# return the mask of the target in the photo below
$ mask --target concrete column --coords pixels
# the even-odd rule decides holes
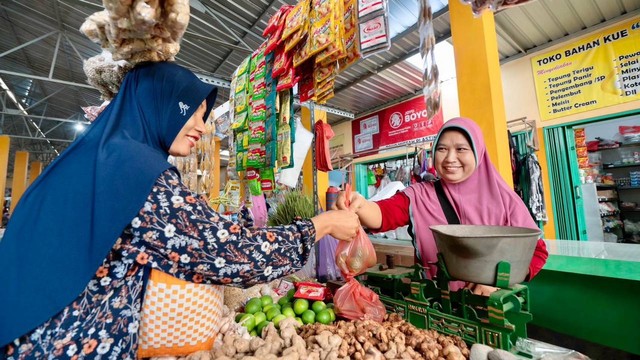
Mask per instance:
[[[492,12],[486,11],[479,17],[474,16],[470,6],[464,4],[460,1],[449,1],[449,7],[452,37],[454,49],[460,110],[460,116],[474,119],[482,129],[488,153],[493,163],[504,179],[511,186],[513,182],[511,170],[503,91],[494,16]]]
[[[16,151],[13,175],[12,191],[11,194],[11,205],[10,212],[13,212],[20,198],[26,189],[27,185],[27,178],[29,159],[29,152],[23,151]]]

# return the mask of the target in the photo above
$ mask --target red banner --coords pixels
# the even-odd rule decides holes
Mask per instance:
[[[433,118],[428,119],[423,95],[412,99],[395,105],[364,117],[352,121],[353,150],[354,154],[392,147],[421,143],[434,140],[437,133],[444,123],[442,109]]]

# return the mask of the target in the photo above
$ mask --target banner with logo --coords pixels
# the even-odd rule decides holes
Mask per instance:
[[[532,58],[532,67],[539,110],[542,120],[547,120],[636,100],[640,100],[640,16],[633,19],[584,38],[550,52]]]
[[[432,118],[428,120],[424,97],[420,96],[352,121],[353,149],[354,154],[393,147],[422,143],[434,140],[437,133],[443,124],[443,115],[441,110]]]

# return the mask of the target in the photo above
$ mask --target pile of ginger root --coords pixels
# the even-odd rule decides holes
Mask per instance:
[[[112,53],[114,60],[125,60],[133,64],[148,61],[172,61],[180,49],[180,42],[189,23],[190,7],[188,0],[103,0],[104,10],[95,13],[88,17],[80,29],[87,37]]]
[[[381,324],[372,320],[356,321],[339,321],[332,325],[312,324],[301,326],[295,319],[289,318],[281,320],[279,332],[271,323],[264,329],[261,337],[249,337],[234,331],[229,331],[219,336],[213,349],[209,351],[200,351],[179,359],[184,360],[232,360],[236,359],[255,360],[346,360],[350,359],[365,360],[409,359],[422,360],[468,360],[470,352],[467,346],[461,338],[439,334],[435,331],[419,329],[404,320],[397,314],[389,314]]]
[[[118,91],[123,77],[129,69],[141,62],[150,62],[173,61],[180,48],[180,43],[188,25],[190,16],[190,9],[189,0],[103,0],[104,9],[89,16],[82,25],[80,29],[89,39],[101,45],[103,53],[92,58],[85,60],[83,67],[89,83],[100,91],[103,100],[111,100]]]

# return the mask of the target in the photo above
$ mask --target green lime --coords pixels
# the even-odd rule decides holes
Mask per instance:
[[[254,301],[250,301],[246,304],[244,309],[246,314],[253,314],[262,311],[262,306],[259,298],[257,302]]]
[[[334,309],[334,303],[328,303],[327,305],[327,309],[328,308]]]
[[[295,317],[295,315],[296,315],[294,311],[291,307],[287,307],[282,309],[282,314],[286,316],[287,317]]]
[[[282,306],[290,302],[291,300],[292,299],[287,296],[284,296],[280,298],[277,303]]]
[[[300,325],[304,325],[304,324],[301,318],[299,317],[295,317],[295,319]]]
[[[311,309],[317,314],[321,311],[325,309],[328,306],[322,301],[316,301],[314,302],[313,303]]]
[[[331,317],[330,309],[326,309],[322,310],[316,314],[315,319],[316,321],[322,324],[329,324],[332,322]]]
[[[255,329],[253,330],[249,333],[251,337],[256,337],[257,335],[257,333]]]
[[[261,322],[266,320],[266,315],[264,312],[260,311],[253,314],[253,315],[255,319],[255,323],[257,324],[261,323]]]
[[[278,328],[279,328],[280,321],[281,321],[287,318],[285,315],[281,314],[279,314],[274,317],[272,321],[277,329]]]
[[[268,313],[268,311],[274,308],[275,308],[274,304],[270,304],[262,308],[262,312],[266,313],[264,314]]]
[[[248,302],[247,300],[247,305],[250,304],[255,304],[260,306],[261,308],[262,306],[262,301],[259,297],[250,298]]]
[[[263,307],[269,305],[269,304],[273,304],[273,299],[272,297],[268,295],[265,295],[260,298],[261,300],[261,306]]]
[[[280,314],[281,314],[280,310],[276,309],[277,308],[272,308],[266,313],[267,319],[267,320],[271,321],[274,317]]]
[[[254,316],[251,314],[245,314],[245,315],[241,317],[239,323],[243,326],[249,331],[253,330],[254,326],[256,325]]]
[[[237,323],[241,321],[240,320],[242,317],[243,315],[244,317],[245,313],[238,313],[235,318],[235,322]]]
[[[281,310],[282,306],[279,304],[273,304],[273,306],[279,310]]]
[[[307,310],[302,313],[301,317],[304,324],[311,324],[315,322],[315,320],[316,314],[311,310]]]
[[[291,289],[288,291],[286,296],[290,298],[291,299],[293,299],[296,292],[296,291],[295,287],[294,289]]]
[[[293,304],[293,309],[295,313],[295,314],[300,315],[309,309],[309,304],[308,300],[304,299],[296,299],[294,303]]]
[[[326,310],[330,313],[331,317],[331,322],[334,322],[336,320],[336,316],[333,308],[327,308]]]
[[[282,304],[281,311],[287,308],[292,308],[293,304],[292,306],[292,303],[289,302],[287,303],[283,305]]]
[[[258,335],[258,336],[262,336],[263,329],[267,327],[270,323],[270,322],[265,320],[265,321],[260,322],[256,327],[255,330]]]

